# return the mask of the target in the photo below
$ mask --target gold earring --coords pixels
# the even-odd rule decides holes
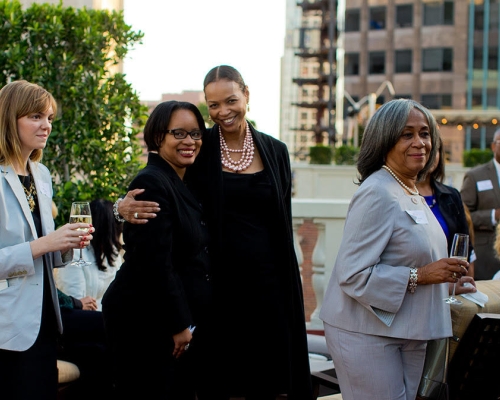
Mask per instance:
[[[247,112],[250,112],[250,106],[248,102],[247,105]]]

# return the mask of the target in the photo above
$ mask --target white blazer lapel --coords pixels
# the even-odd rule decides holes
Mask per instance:
[[[2,174],[6,180],[9,184],[17,200],[21,206],[24,215],[29,224],[32,234],[34,238],[38,238],[32,215],[25,194],[23,187],[20,181],[18,176],[14,170],[11,166],[7,166],[2,168]]]
[[[51,212],[52,206],[52,184],[50,175],[42,174],[36,164],[30,161],[30,169],[34,180],[37,193],[37,198],[40,211],[40,216],[42,224],[42,230],[44,236],[53,231],[54,223]]]

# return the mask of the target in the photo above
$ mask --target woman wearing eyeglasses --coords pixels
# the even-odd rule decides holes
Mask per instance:
[[[274,400],[285,394],[288,400],[312,400],[312,394],[301,278],[293,243],[291,208],[291,185],[292,181],[289,155],[285,143],[257,130],[245,119],[251,94],[240,73],[232,66],[222,65],[209,70],[204,80],[204,93],[210,116],[215,124],[204,139],[203,148],[194,166],[186,173],[188,184],[200,193],[206,210],[210,229],[214,293],[214,331],[212,368],[207,369],[212,392],[210,399],[224,400],[233,397],[243,397],[247,400]],[[117,208],[119,213],[133,223],[148,225],[156,220],[154,203],[134,203],[130,192]]]
[[[117,398],[135,398],[194,399],[196,388],[205,386],[198,381],[204,378],[204,364],[209,358],[202,353],[207,347],[204,343],[205,322],[209,317],[211,298],[211,276],[209,264],[207,228],[200,203],[185,185],[184,179],[187,168],[193,164],[200,150],[205,129],[203,118],[196,106],[188,102],[167,101],[160,104],[154,109],[145,126],[144,139],[149,152],[147,165],[131,182],[129,189],[146,188],[145,192],[136,198],[159,203],[161,210],[155,219],[144,225],[124,224],[123,238],[125,245],[124,262],[103,298],[102,309],[113,362]]]

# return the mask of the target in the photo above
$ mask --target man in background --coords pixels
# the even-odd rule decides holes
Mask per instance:
[[[465,174],[461,190],[461,194],[463,202],[469,209],[474,228],[474,248],[477,258],[475,263],[474,280],[488,280],[492,279],[496,272],[500,270],[500,259],[497,258],[494,246],[496,234],[496,226],[500,219],[500,186],[499,182],[500,172],[500,128],[495,131],[491,147],[494,156],[492,160],[484,164],[475,167],[471,169]]]

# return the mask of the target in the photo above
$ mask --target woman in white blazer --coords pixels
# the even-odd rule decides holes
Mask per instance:
[[[428,340],[452,336],[450,309],[443,299],[448,295],[448,283],[454,282],[467,273],[468,262],[447,258],[447,239],[437,220],[416,187],[416,183],[428,170],[434,160],[439,138],[435,120],[427,109],[413,100],[399,99],[383,104],[370,120],[365,130],[357,163],[359,186],[351,201],[346,219],[341,245],[324,298],[319,317],[323,320],[327,344],[332,356],[344,400],[415,400],[422,372]]]
[[[19,400],[55,400],[57,395],[57,340],[62,328],[57,294],[51,268],[63,266],[72,259],[73,249],[89,245],[94,228],[82,223],[67,224],[55,231],[52,215],[52,180],[48,169],[39,162],[51,131],[57,107],[53,96],[42,87],[20,79],[5,85],[0,91],[0,398]],[[89,228],[89,233],[82,237],[77,228]]]

